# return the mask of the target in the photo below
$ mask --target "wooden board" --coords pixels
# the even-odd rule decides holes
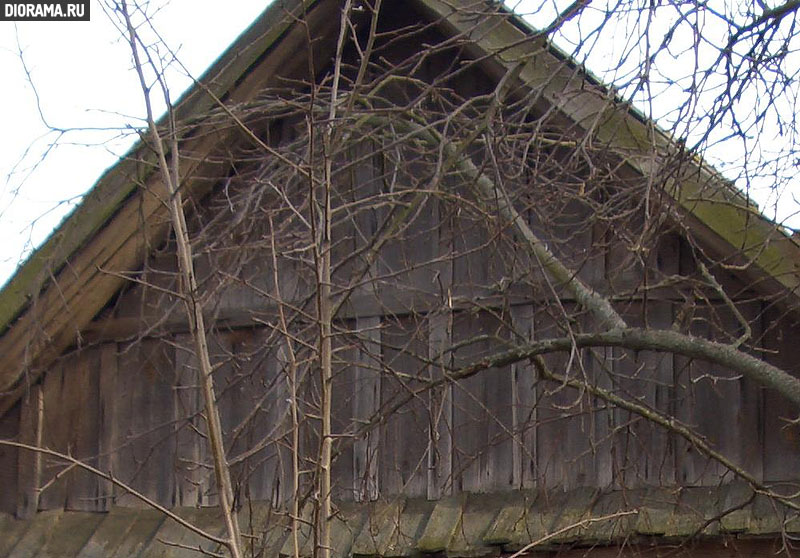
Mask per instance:
[[[512,383],[512,418],[513,446],[512,450],[513,464],[513,488],[532,488],[536,486],[537,472],[538,398],[538,394],[541,387],[537,385],[535,368],[530,361],[523,361],[511,365]],[[516,343],[523,344],[534,339],[534,306],[526,304],[511,307],[512,340]]]
[[[357,369],[361,355],[356,342],[349,336],[339,336],[333,343],[335,353],[332,387],[332,432],[335,437],[333,441],[333,451],[336,456],[331,466],[333,498],[352,502],[356,497],[356,493],[362,479],[355,477],[355,469],[356,455],[354,449],[355,441],[352,437],[356,407],[355,399],[360,388],[356,383]],[[357,327],[355,321],[347,321],[340,326],[344,332]],[[319,375],[317,363],[313,363],[313,373]]]
[[[513,487],[513,454],[512,449],[513,429],[512,408],[513,378],[510,366],[499,369],[491,368],[470,378],[457,382],[453,388],[453,457],[454,481],[459,490],[467,492],[507,491]],[[499,342],[491,340],[505,337],[505,324],[493,315],[474,312],[464,312],[454,315],[453,334],[454,342],[461,345],[455,354],[455,367],[460,367],[493,353],[501,347]]]
[[[191,507],[202,505],[209,498],[213,481],[213,471],[208,460],[210,456],[206,442],[207,430],[202,412],[204,408],[197,361],[194,354],[193,338],[188,335],[177,335],[175,339],[175,370],[174,417],[173,432],[176,448],[174,469],[175,481],[175,505]]]
[[[99,440],[99,389],[100,353],[94,346],[78,351],[62,359],[60,365],[53,368],[45,375],[43,385],[42,446],[83,461],[92,466],[98,466]],[[61,509],[95,511],[104,505],[99,492],[100,483],[96,476],[65,461],[44,455],[40,485],[43,489],[39,499],[39,509]]]
[[[104,343],[99,347],[98,410],[98,466],[100,470],[107,473],[112,472],[115,459],[116,445],[119,438],[118,432],[121,428],[119,411],[120,403],[116,390],[116,385],[118,377],[118,347],[116,343]],[[111,508],[114,502],[115,486],[109,481],[99,481],[98,486],[98,492],[102,499],[100,509],[107,511]]]
[[[797,410],[783,397],[772,390],[763,390],[763,428],[764,433],[763,456],[763,475],[765,480],[780,480],[797,479],[800,474],[800,425],[788,422],[797,418]],[[797,377],[800,376],[800,361],[796,358],[797,350],[796,321],[785,316],[781,321],[774,311],[765,313],[764,335],[765,358]]]
[[[16,514],[19,519],[29,519],[37,512],[39,503],[39,489],[41,481],[42,457],[41,453],[29,450],[21,450],[17,453],[18,459],[18,476],[16,485],[19,492],[14,494]],[[42,442],[43,416],[43,396],[41,384],[32,385],[28,393],[20,400],[19,435],[19,442],[34,447],[40,447]]]
[[[585,393],[553,382],[540,382],[537,387],[537,416],[538,422],[536,455],[537,487],[544,490],[560,487],[566,488],[584,486],[593,480],[595,472],[591,450],[592,442],[595,438],[591,416],[595,404]],[[553,354],[544,358],[545,365],[553,372],[562,376],[592,379],[588,375],[592,370],[587,368],[581,353],[572,354]],[[536,314],[534,327],[537,339],[563,336],[564,332],[555,325],[555,319],[545,314]],[[568,316],[575,307],[565,306]]]
[[[382,354],[380,342],[381,338],[381,319],[376,317],[356,320],[356,330],[358,334],[354,367],[353,387],[354,391],[353,404],[353,430],[373,418],[380,408],[381,388]],[[353,441],[353,474],[355,499],[361,501],[377,499],[379,494],[380,428],[375,428]]]
[[[428,467],[427,498],[436,499],[452,494],[454,481],[453,472],[453,385],[449,381],[429,391],[427,400],[429,412],[427,463]],[[428,357],[431,363],[428,368],[427,377],[438,382],[444,377],[447,370],[452,367],[453,355],[449,349],[452,338],[453,317],[450,309],[446,308],[427,317],[428,339]]]
[[[0,444],[0,486],[4,487],[0,492],[0,513],[9,514],[15,514],[17,507],[19,450],[13,447]],[[18,404],[0,419],[0,440],[10,440],[19,436],[21,404]]]
[[[117,398],[118,402],[116,406],[117,428],[112,441],[112,472],[118,479],[130,484],[146,496],[160,502],[173,502],[175,476],[173,472],[175,456],[173,384],[175,371],[174,350],[172,346],[159,340],[145,340],[136,344],[119,347],[117,375],[113,393],[102,396]],[[141,502],[126,494],[120,488],[115,488],[115,504],[120,505],[142,507]]]
[[[228,455],[232,457],[252,448],[263,448],[243,461],[237,476],[240,480],[242,501],[257,500],[267,502],[276,507],[286,504],[292,493],[291,476],[291,450],[289,434],[291,428],[288,358],[283,340],[270,330],[255,331],[239,330],[226,334],[232,360],[228,368],[229,377],[220,376],[219,388],[224,392],[226,416],[224,427]],[[232,443],[233,435],[238,432],[239,439]]]
[[[427,394],[423,393],[411,400],[386,419],[381,428],[379,446],[379,483],[382,496],[401,494],[409,496],[426,496],[428,491],[428,456],[431,425],[436,424],[440,407],[429,407]],[[385,320],[381,334],[383,349],[383,369],[381,379],[381,408],[386,409],[422,386],[429,373],[425,362],[428,352],[428,325],[425,320],[414,316],[406,318],[393,317]]]
[[[616,486],[633,488],[647,485],[669,485],[675,481],[675,437],[639,415],[622,409],[616,409],[613,414],[613,427],[618,430],[614,438],[614,482]],[[674,369],[673,358],[671,354],[646,351],[613,350],[613,370],[616,375],[612,385],[619,396],[665,414],[673,413],[674,406],[672,389]],[[655,300],[645,303],[628,303],[623,317],[633,326],[647,323],[653,327],[668,328],[672,321],[672,304]]]

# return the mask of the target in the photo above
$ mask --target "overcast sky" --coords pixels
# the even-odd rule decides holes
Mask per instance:
[[[2,78],[2,101],[0,111],[0,285],[10,276],[20,261],[28,255],[31,247],[39,244],[60,221],[89,186],[128,149],[135,138],[131,127],[140,126],[143,112],[142,95],[131,67],[130,51],[96,1],[92,0],[90,22],[0,22],[0,74]],[[229,2],[206,0],[173,0],[154,16],[154,23],[171,48],[177,49],[181,61],[195,77],[203,72],[268,5],[266,0],[233,0]],[[174,73],[170,80],[174,98],[192,82]],[[44,126],[42,115],[50,127],[70,130],[61,137]],[[29,80],[20,58],[20,48],[31,76]],[[30,80],[38,93],[41,116]],[[60,145],[48,153],[48,148],[56,139]]]

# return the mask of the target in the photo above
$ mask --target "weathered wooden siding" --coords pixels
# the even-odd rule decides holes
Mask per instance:
[[[387,155],[378,137],[356,144],[337,164],[335,201],[339,210],[333,230],[334,291],[350,293],[335,321],[334,488],[336,499],[368,501],[391,495],[436,499],[466,492],[505,492],[516,489],[638,488],[656,485],[718,485],[731,477],[684,441],[637,416],[570,387],[538,380],[532,363],[521,362],[455,382],[441,381],[447,371],[521,342],[592,329],[591,320],[559,286],[550,284],[536,261],[516,245],[507,225],[492,218],[493,199],[482,199],[458,175],[446,177],[420,206],[412,205],[438,163],[399,148]],[[221,179],[214,196],[198,204],[192,227],[212,235],[195,261],[215,326],[210,333],[214,376],[237,498],[282,505],[294,492],[292,449],[299,454],[298,492],[311,487],[319,441],[319,380],[314,366],[313,271],[308,264],[309,235],[287,205],[305,206],[305,183],[281,197],[255,185],[268,164],[256,159],[230,172],[251,178],[243,183]],[[203,406],[189,331],[177,296],[173,244],[155,247],[135,285],[120,294],[86,332],[85,344],[65,355],[0,423],[0,437],[14,437],[86,460],[164,505],[197,507],[215,503],[216,497],[202,416]],[[676,231],[664,230],[641,251],[624,235],[644,233],[635,204],[620,231],[592,211],[602,193],[581,191],[585,171],[569,153],[545,148],[531,156],[550,170],[537,177],[529,168],[508,189],[531,227],[585,281],[602,292],[618,294],[618,310],[633,324],[672,327],[714,339],[735,339],[743,329],[713,292],[698,304],[697,292],[689,288],[648,288],[668,276],[695,274],[692,248]],[[693,426],[712,445],[759,478],[796,481],[800,476],[800,427],[786,423],[792,410],[779,396],[709,365],[654,352],[601,349],[547,356],[545,364],[559,374],[583,378]],[[116,486],[39,454],[0,447],[0,510],[29,515],[37,509],[107,510],[113,505],[137,507],[143,505]],[[800,328],[793,319],[741,287],[732,289],[752,329],[751,350],[800,376],[794,349]],[[274,121],[263,130],[266,141],[279,146],[298,140],[300,122]],[[493,90],[492,82],[474,70],[448,84],[467,97]],[[368,251],[368,240],[391,224],[394,209],[414,208],[373,259]],[[442,54],[419,65],[417,79],[433,81],[454,59]],[[423,38],[411,45],[398,42],[386,59],[400,62]],[[246,227],[236,210],[263,209]],[[291,316],[285,334],[276,299]],[[391,93],[400,99],[409,92],[398,85]],[[561,190],[547,188],[548,181],[560,182]],[[290,404],[297,397],[297,424]]]
[[[512,323],[517,334],[543,338],[557,334],[557,326],[526,303],[490,312],[455,311],[447,315],[367,316],[347,322],[353,343],[339,352],[340,367],[335,380],[335,430],[338,434],[334,484],[338,499],[369,500],[395,493],[434,498],[454,492],[493,492],[524,488],[630,487],[674,484],[717,485],[731,476],[682,440],[623,410],[607,410],[603,402],[566,387],[538,382],[530,364],[525,363],[485,373],[413,398],[375,428],[353,440],[350,436],[382,410],[440,373],[426,361],[438,359],[442,337],[449,343],[480,337],[444,357],[457,365],[498,350],[499,344],[488,339],[509,334],[505,323]],[[3,424],[7,438],[15,435],[19,415],[27,442],[40,419],[44,446],[94,463],[161,504],[190,506],[214,504],[215,498],[196,373],[186,333],[132,343],[103,343],[80,350],[46,374],[41,390],[42,408],[39,414],[36,389]],[[789,408],[778,396],[707,365],[656,353],[605,350],[547,357],[547,364],[555,371],[594,378],[600,384],[690,424],[716,448],[763,480],[796,480],[799,450]],[[270,347],[272,329],[261,327],[216,332],[212,344],[217,371],[215,377],[239,497],[281,504],[292,493],[287,355]],[[23,511],[34,485],[47,486],[38,499],[38,509],[102,510],[111,505],[142,505],[121,490],[83,472],[67,469],[58,460],[25,452],[4,452],[2,509]],[[649,301],[647,309],[630,302],[626,316],[633,324],[646,318],[653,327],[668,324],[677,310],[669,301]],[[787,357],[791,326],[776,321],[764,335],[764,350],[775,351],[777,362],[791,370],[797,365]],[[305,418],[301,426],[302,466],[311,470],[318,441],[315,421]],[[301,412],[313,414],[317,387],[306,378]],[[696,333],[711,335],[709,321],[699,319]],[[38,483],[33,476],[40,458]],[[309,486],[307,473],[300,486]],[[759,312],[751,302],[749,312]]]

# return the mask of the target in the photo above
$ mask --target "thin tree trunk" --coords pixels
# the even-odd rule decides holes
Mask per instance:
[[[233,558],[242,558],[240,529],[237,516],[233,509],[233,493],[229,467],[226,461],[221,423],[214,388],[202,306],[200,302],[189,235],[184,212],[181,193],[178,187],[179,179],[177,137],[173,119],[170,113],[170,133],[173,140],[173,147],[171,155],[172,169],[168,165],[161,137],[155,124],[149,94],[137,45],[137,37],[124,1],[120,6],[126,24],[134,62],[145,100],[148,126],[154,148],[157,154],[161,176],[167,188],[172,223],[175,234],[181,280],[181,289],[200,367],[200,378],[205,404],[205,413],[217,487],[219,494],[219,505],[223,513],[228,535],[227,545]],[[166,102],[170,107],[169,96],[160,74],[158,78],[164,92]]]

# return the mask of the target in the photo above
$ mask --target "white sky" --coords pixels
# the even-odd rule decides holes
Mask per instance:
[[[142,123],[136,118],[144,113],[141,91],[135,73],[131,72],[130,52],[96,0],[92,0],[90,22],[0,22],[0,79],[2,95],[0,106],[0,284],[6,281],[16,267],[52,230],[107,167],[112,166],[136,139],[131,129]],[[154,24],[172,49],[178,49],[178,57],[194,76],[199,76],[267,6],[268,0],[233,0],[226,2],[207,0],[173,0],[154,16]],[[43,115],[51,127],[74,129],[59,139],[59,146],[41,158],[58,135],[47,130],[38,112],[35,97],[20,60],[19,46],[39,96]],[[170,79],[173,100],[191,83],[188,78],[173,74]],[[86,128],[104,128],[92,132]]]

